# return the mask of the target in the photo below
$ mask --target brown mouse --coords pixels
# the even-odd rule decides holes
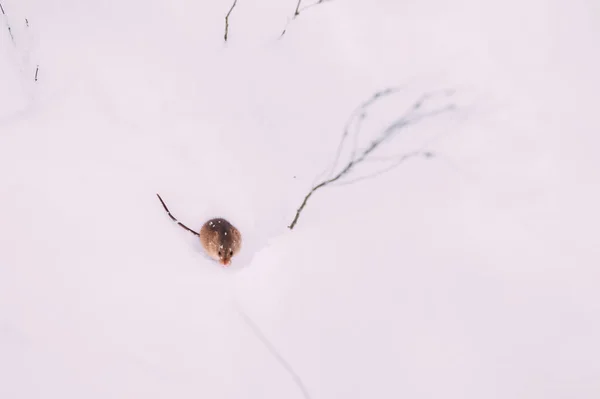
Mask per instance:
[[[225,266],[229,266],[231,262],[232,257],[240,252],[242,240],[241,235],[238,229],[229,222],[223,218],[213,218],[204,223],[199,233],[189,228],[180,222],[172,215],[159,194],[156,194],[170,218],[183,228],[187,230],[200,238],[200,241],[206,253],[213,259]]]
[[[219,262],[225,266],[229,265],[232,257],[238,253],[241,247],[241,235],[237,228],[223,218],[215,218],[206,222],[202,227],[199,235],[201,243],[204,249],[210,257]]]

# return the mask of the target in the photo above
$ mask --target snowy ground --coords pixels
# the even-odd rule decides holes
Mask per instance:
[[[599,127],[600,9],[594,1],[387,1],[331,0],[307,9],[288,25],[296,0],[239,1],[230,18],[229,42],[223,44],[224,18],[232,3],[146,0],[1,0],[0,30],[0,398],[468,398],[596,398],[600,396],[600,315],[598,230],[600,194]],[[425,91],[452,88],[457,109],[403,130],[341,184],[390,165],[381,159],[425,149],[437,155],[430,159],[416,157],[377,177],[321,190],[311,198],[294,230],[286,229],[306,192],[331,164],[349,114],[376,92],[391,86],[405,89],[377,104],[363,124],[358,146],[363,148]],[[197,230],[208,217],[225,216],[243,232],[244,248],[228,270],[204,257],[198,239],[169,221],[155,195],[158,191],[178,218]]]

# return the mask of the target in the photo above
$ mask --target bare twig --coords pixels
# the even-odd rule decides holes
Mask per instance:
[[[411,152],[400,155],[393,156],[375,157],[371,157],[364,162],[375,163],[381,163],[393,161],[400,161],[406,158],[409,158],[415,156],[421,156],[425,158],[432,158],[438,155],[435,152],[418,149],[420,150],[411,151]],[[339,183],[339,185],[343,185],[347,183]]]
[[[318,190],[337,181],[352,171],[355,166],[363,162],[378,148],[385,142],[392,138],[396,132],[410,125],[415,124],[426,118],[429,118],[454,109],[454,105],[450,104],[428,112],[420,113],[419,112],[425,102],[430,98],[437,93],[426,93],[411,105],[407,111],[399,118],[386,127],[380,135],[358,154],[354,148],[347,164],[334,176],[326,179],[312,188],[304,198],[300,206],[297,210],[294,218],[288,228],[293,229],[296,224],[301,213],[307,203],[309,198]],[[398,91],[394,89],[387,89],[374,95],[354,111],[345,129],[331,170],[335,170],[343,145],[349,134],[351,124],[358,112],[359,116],[358,123],[362,122],[367,114],[367,108],[382,98]],[[357,181],[372,177],[390,170],[399,164],[410,158],[420,155],[421,156],[431,157],[432,153],[428,151],[418,151],[403,155],[394,165],[381,171],[353,180]],[[441,94],[451,95],[453,91],[442,91]]]
[[[302,0],[298,0],[298,1],[294,14],[294,18],[300,14],[299,10]]]
[[[298,14],[310,8],[326,2],[332,0],[320,0],[313,3],[303,7],[298,10]]]
[[[229,23],[229,19],[230,15],[235,7],[237,3],[237,0],[234,0],[234,1],[231,7],[225,17],[225,26],[224,41],[227,42],[228,38]]]
[[[236,304],[235,308],[246,324],[263,344],[277,361],[289,374],[298,388],[300,389],[304,398],[309,399],[311,398],[307,389],[301,379],[296,373],[290,365],[280,354],[258,327],[246,313]]]
[[[431,158],[435,156],[435,154],[429,151],[415,151],[403,155],[399,157],[396,157],[396,162],[384,169],[376,172],[347,181],[339,182],[334,184],[334,186],[342,186],[355,183],[364,180],[376,177],[390,171],[409,159],[416,157]]]
[[[10,36],[11,40],[13,44],[16,44],[15,41],[10,24],[8,23],[8,19],[4,9],[1,3],[0,4],[0,10],[5,19],[5,23]]]
[[[398,92],[403,89],[399,87],[392,87],[387,89],[377,92],[364,102],[354,109],[347,121],[343,131],[342,136],[335,155],[334,160],[331,166],[321,174],[313,181],[313,185],[325,176],[331,176],[336,167],[347,139],[350,135],[350,131],[354,124],[356,125],[354,129],[354,147],[356,150],[356,143],[362,122],[367,116],[367,108],[374,104],[377,101]],[[355,154],[355,149],[352,154],[353,158]]]
[[[36,82],[38,81],[38,77],[39,65],[37,65],[36,68],[34,80]]]
[[[162,199],[159,194],[156,194],[164,208],[170,218],[180,226],[186,230],[199,237],[199,233],[191,229],[180,222],[172,215],[166,205]]]
[[[303,7],[301,7],[302,0],[298,0],[293,16],[289,19],[288,20],[284,28],[279,37],[280,38],[284,36],[290,23],[300,15],[302,11],[304,11],[310,8],[323,3],[332,0],[319,0],[313,3]]]
[[[350,130],[354,121],[358,118],[360,124],[367,117],[367,109],[377,101],[383,98],[399,92],[402,89],[397,87],[393,87],[375,93],[372,97],[357,107],[351,114],[346,124],[332,165],[329,174],[331,174],[336,167],[344,145],[346,140],[350,134]],[[355,138],[358,136],[359,128],[355,130]]]

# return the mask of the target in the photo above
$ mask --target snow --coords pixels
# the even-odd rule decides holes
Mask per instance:
[[[146,0],[1,0],[6,15],[0,15],[0,397],[5,398],[199,398],[597,398],[600,394],[600,306],[597,233],[600,200],[599,121],[595,112],[600,91],[600,9],[594,1],[385,1],[331,0],[307,9],[291,20],[297,1],[239,1],[229,18],[229,41],[223,44],[224,18],[232,3]],[[372,158],[334,185],[314,192],[293,231],[287,228],[304,196],[331,168],[344,128],[355,109],[378,91],[397,87],[399,92],[377,102],[353,127],[362,133],[342,149],[336,172],[346,164],[354,144],[363,149],[425,93],[453,89],[453,96],[432,98],[427,110],[453,103],[456,109],[398,131]],[[177,219],[195,230],[212,217],[225,217],[242,232],[242,250],[225,269],[203,253],[199,240],[171,221],[154,194],[159,193]],[[348,183],[389,166],[416,151],[429,151],[434,157],[410,156],[384,174]]]

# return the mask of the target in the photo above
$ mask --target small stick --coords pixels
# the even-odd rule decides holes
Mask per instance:
[[[199,237],[199,233],[189,228],[177,220],[170,212],[166,205],[162,199],[159,194],[156,194],[163,206],[169,217],[180,226],[186,230]]]
[[[237,3],[237,0],[234,0],[234,1],[230,9],[226,15],[225,20],[225,26],[224,41],[227,42],[228,38],[229,21],[229,17]]]
[[[300,14],[300,7],[302,0],[298,0],[298,1],[294,14],[294,18]]]
[[[36,82],[38,81],[38,77],[39,65],[37,65],[36,68],[34,80]]]
[[[301,13],[303,11],[317,5],[324,3],[326,1],[330,1],[328,0],[319,0],[313,3],[303,7],[301,7],[302,1],[303,0],[298,0],[293,16],[289,18],[284,28],[279,37],[280,40],[285,34],[290,23],[298,17]]]
[[[0,4],[0,10],[4,16],[6,20],[5,22],[6,22],[7,29],[8,31],[12,42],[15,44],[15,40],[10,26],[7,19],[5,11],[1,3]]]

